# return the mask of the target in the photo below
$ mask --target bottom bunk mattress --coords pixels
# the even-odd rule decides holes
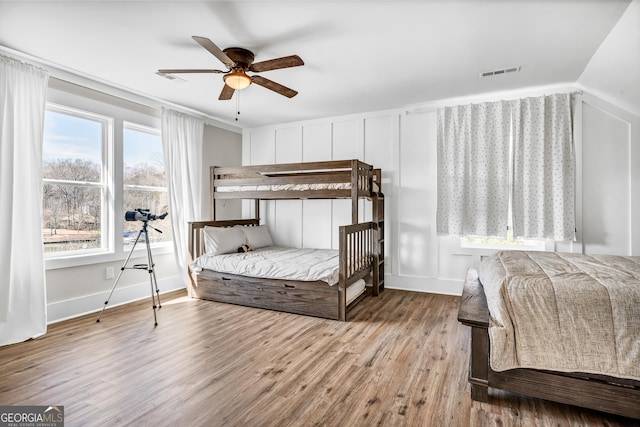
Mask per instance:
[[[526,368],[565,372],[580,372],[640,380],[640,257],[632,257],[539,252],[502,251],[484,260],[479,271],[479,277],[484,289],[490,314],[489,332],[491,345],[490,359],[492,370],[497,371],[518,368]]]
[[[323,249],[293,248],[272,246],[257,249],[253,251],[218,255],[204,254],[191,263],[191,270],[196,273],[199,284],[194,288],[197,297],[257,307],[330,318],[338,318],[338,302],[339,258],[337,250]],[[347,306],[366,291],[366,282],[360,279],[347,287],[346,294]]]
[[[204,269],[243,276],[262,278],[307,281],[323,281],[332,286],[338,283],[339,275],[339,255],[337,250],[325,249],[291,248],[289,247],[269,246],[246,252],[216,255],[206,254],[197,258],[191,265],[193,271],[198,272]]]

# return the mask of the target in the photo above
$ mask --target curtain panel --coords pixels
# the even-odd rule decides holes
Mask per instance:
[[[204,127],[204,122],[195,118],[167,109],[162,109],[162,138],[169,199],[169,210],[174,234],[173,238],[176,260],[182,280],[187,285],[188,263],[188,222],[199,219],[201,214],[202,167],[201,163]]]
[[[48,73],[34,66],[0,55],[0,206],[0,280],[0,345],[14,344],[46,333],[46,302],[44,256],[42,233],[42,144]]]
[[[572,240],[575,235],[575,158],[572,127],[571,94],[555,94],[548,96],[522,99],[514,102],[513,117],[514,124],[513,141],[513,172],[512,201],[514,236],[535,239]]]
[[[437,156],[437,191],[438,195],[437,214],[437,233],[443,235],[473,235],[506,237],[508,220],[509,191],[510,107],[508,101],[448,107],[438,109]]]

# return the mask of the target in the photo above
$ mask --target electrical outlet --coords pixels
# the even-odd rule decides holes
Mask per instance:
[[[106,267],[105,270],[105,280],[113,279],[114,277],[114,267]]]

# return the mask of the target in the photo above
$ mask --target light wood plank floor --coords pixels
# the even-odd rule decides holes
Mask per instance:
[[[487,404],[470,401],[467,375],[469,330],[456,321],[459,297],[387,290],[379,297],[368,298],[353,310],[347,323],[186,298],[184,291],[163,296],[163,306],[158,312],[159,327],[154,328],[150,301],[143,301],[107,310],[98,324],[95,314],[51,325],[46,336],[23,343],[0,348],[0,405],[65,405],[66,426],[202,426],[596,426],[639,425],[636,421],[592,411],[493,391]]]

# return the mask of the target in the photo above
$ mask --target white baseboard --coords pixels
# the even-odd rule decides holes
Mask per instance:
[[[50,324],[92,313],[100,311],[108,297],[111,289],[107,291],[47,304],[47,323]],[[151,297],[150,282],[141,283],[124,287],[117,287],[112,296],[106,309],[142,299]],[[179,276],[174,276],[158,280],[158,288],[161,294],[185,288],[183,280]]]
[[[110,290],[102,292],[47,304],[47,323],[50,324],[100,311],[109,295]],[[385,288],[391,289],[460,296],[462,292],[463,280],[438,279],[418,277],[385,275]],[[150,297],[150,288],[149,281],[125,287],[117,287],[114,292],[106,309]],[[183,281],[177,276],[158,279],[158,287],[161,294],[185,288]]]
[[[460,280],[443,279],[405,276],[385,275],[385,289],[393,289],[411,291],[460,296],[462,292],[464,281]]]

